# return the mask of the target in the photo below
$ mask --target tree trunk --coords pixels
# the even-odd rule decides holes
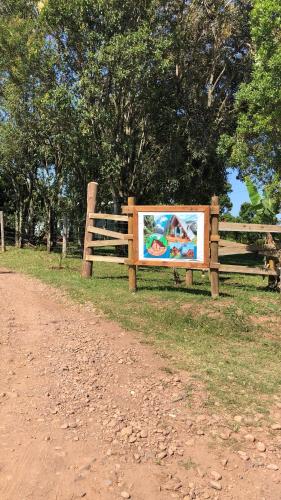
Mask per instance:
[[[62,256],[65,257],[66,257],[67,251],[67,233],[68,231],[67,218],[65,214],[63,217],[63,233],[62,238],[63,236],[62,247]]]
[[[120,198],[118,196],[114,195],[113,196],[113,213],[116,215],[121,214],[121,208],[122,202]]]
[[[117,196],[114,192],[113,194],[113,211],[114,215],[118,215],[121,214],[121,208],[122,202],[119,196]],[[127,248],[124,244],[124,246],[116,246],[115,248],[115,252],[116,256],[126,256],[127,254]],[[124,234],[127,230],[127,227],[125,231],[124,229],[124,224],[117,221],[115,221],[112,229],[117,232],[124,232]]]
[[[52,207],[51,212],[51,246],[53,250],[56,247],[57,243],[57,238],[58,234],[57,227],[57,215],[54,209]]]
[[[48,206],[47,219],[47,252],[50,253],[52,249],[52,219],[51,208],[52,207]]]
[[[18,227],[18,212],[15,212],[15,246],[18,248],[19,235],[18,230],[19,232]]]
[[[23,220],[22,205],[20,202],[19,206],[19,210],[16,212],[15,217],[15,244],[16,248],[22,248],[23,241],[22,240]]]
[[[35,232],[34,213],[34,206],[33,201],[31,198],[28,210],[27,221],[27,237],[29,242],[33,244],[34,244],[35,238]]]
[[[82,248],[82,241],[81,230],[79,220],[77,221],[76,230],[76,236],[78,248]]]
[[[2,252],[5,252],[6,248],[5,247],[5,238],[4,221],[4,212],[2,211],[0,211],[0,232],[1,244],[1,248]]]
[[[46,223],[47,229],[47,251],[50,252],[54,249],[57,243],[57,218],[54,210],[52,206],[49,204],[47,208],[47,225]]]

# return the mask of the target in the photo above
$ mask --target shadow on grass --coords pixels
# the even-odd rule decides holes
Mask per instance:
[[[156,286],[156,287],[144,285],[145,286],[139,285],[138,290],[139,291],[153,291],[157,293],[158,292],[167,291],[176,293],[180,293],[192,295],[198,295],[207,296],[211,297],[211,291],[209,290],[202,290],[191,288],[187,288],[165,285],[167,286]],[[220,297],[224,297],[233,298],[234,296],[230,294],[222,292],[220,292]]]
[[[143,272],[146,273],[150,272],[151,273],[163,273],[163,271],[169,269],[164,266],[163,267],[159,266],[160,267],[147,266],[145,267],[139,266],[138,269],[139,272]],[[172,268],[170,268],[171,272],[172,275]]]
[[[226,283],[225,286],[228,286],[235,289],[244,289],[260,292],[275,292],[276,294],[276,290],[274,290],[268,287],[268,285],[260,286],[253,284],[249,284],[234,282],[236,283],[231,282],[233,283]]]
[[[128,276],[127,275],[115,276],[98,276],[94,274],[93,277],[94,279],[99,281],[100,280],[109,280],[107,279],[114,280],[128,280]]]

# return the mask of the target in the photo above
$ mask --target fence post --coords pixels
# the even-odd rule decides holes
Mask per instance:
[[[187,287],[192,286],[193,284],[193,270],[191,269],[186,269],[185,282]]]
[[[5,249],[5,244],[4,227],[4,212],[2,211],[0,211],[0,221],[1,239],[1,248],[2,252],[5,252],[6,248]]]
[[[129,264],[128,267],[129,289],[130,292],[136,292],[137,288],[136,267],[137,266],[133,265]],[[128,217],[128,233],[131,234],[133,233],[133,214],[129,212]],[[133,240],[129,239],[128,244],[128,259],[132,261],[133,255]],[[135,197],[129,197],[128,200],[128,206],[132,208],[135,204]]]
[[[68,224],[67,217],[65,214],[63,217],[62,240],[62,256],[65,257],[66,257],[67,253],[67,238]]]
[[[266,258],[266,262],[267,266],[266,267],[270,270],[272,270],[277,271],[277,267],[276,262],[273,256],[269,256],[267,257]],[[275,245],[274,239],[271,233],[267,233],[266,238],[266,244],[270,249],[276,248],[276,243]],[[271,288],[275,288],[278,279],[274,276],[268,276],[268,287]]]
[[[269,270],[277,271],[277,268],[276,263],[274,258],[270,257],[268,257],[267,260],[267,266]],[[268,276],[268,287],[270,288],[274,288],[276,284],[277,280],[278,279],[274,276]]]
[[[83,260],[82,273],[82,277],[89,278],[92,276],[92,271],[93,263],[86,260],[87,255],[92,255],[92,248],[88,248],[88,244],[92,239],[92,233],[88,232],[87,228],[94,225],[94,220],[89,218],[89,214],[95,212],[97,191],[98,183],[94,182],[89,182],[87,189],[87,209],[85,229],[84,245]]]
[[[219,207],[219,200],[217,196],[213,196],[211,202],[211,233],[210,237],[211,241],[210,248],[210,268],[211,288],[211,292],[212,298],[217,298],[219,295],[219,275],[218,260],[219,238],[219,213],[212,213],[212,207]],[[219,210],[214,210],[214,212],[219,212]]]

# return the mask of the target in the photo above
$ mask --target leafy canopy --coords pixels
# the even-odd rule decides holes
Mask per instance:
[[[271,181],[276,173],[280,180],[281,172],[281,32],[281,0],[254,0],[251,15],[251,30],[253,45],[254,58],[251,81],[241,85],[237,97],[236,106],[239,113],[236,133],[231,137],[224,136],[220,146],[225,152],[229,147],[230,155],[230,163],[239,168],[242,176],[249,174],[265,184]]]

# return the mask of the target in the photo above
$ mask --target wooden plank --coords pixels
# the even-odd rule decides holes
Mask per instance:
[[[214,262],[210,261],[210,269],[218,270],[220,267],[220,263],[218,262]]]
[[[211,221],[210,206],[206,206],[204,210],[204,259],[205,265],[202,266],[202,268],[207,267],[209,267],[210,257],[210,243],[211,225]],[[216,215],[212,216],[214,217],[215,216],[216,218]]]
[[[230,273],[235,273],[246,274],[270,276],[277,276],[277,275],[276,271],[270,269],[266,269],[258,267],[251,267],[236,265],[230,265],[220,264],[219,270],[220,274],[221,272]]]
[[[136,205],[134,206],[121,206],[122,214],[133,214],[134,210],[132,209],[136,207],[139,212],[151,212],[149,211],[158,212],[163,212],[161,211],[170,212],[183,212],[187,211],[196,212],[205,212],[207,209],[210,210],[210,205]]]
[[[94,221],[89,218],[89,213],[94,212],[96,205],[96,200],[98,184],[95,182],[89,182],[87,189],[87,209],[85,229],[84,244],[83,260],[82,271],[82,276],[89,279],[92,275],[92,262],[86,259],[92,254],[92,248],[88,247],[88,243],[92,241],[92,235],[90,230],[89,232],[89,227],[92,227],[94,225]]]
[[[210,268],[211,288],[211,292],[212,298],[217,298],[219,295],[219,274],[218,269],[213,265],[218,262],[219,242],[218,238],[219,234],[219,215],[212,213],[211,215],[211,219],[210,252]],[[219,200],[217,196],[213,196],[212,199],[211,206],[215,206],[219,207]]]
[[[122,206],[121,208],[122,214],[129,214],[127,215],[133,214],[134,208],[133,206]]]
[[[276,252],[279,250],[280,246],[277,243],[277,248],[266,248],[266,244],[264,245],[250,244],[244,244],[221,239],[219,243],[219,255],[234,255],[238,254],[257,253],[263,255],[275,257]]]
[[[195,212],[205,212],[210,210],[210,206],[208,205],[135,205],[135,210],[136,208],[138,212],[145,212],[149,211],[156,212],[184,212],[188,211]]]
[[[187,287],[189,287],[193,285],[193,271],[190,269],[186,269],[185,279],[185,283]]]
[[[117,240],[113,239],[115,240],[96,240],[88,243],[88,247],[100,247],[115,246],[128,245],[129,241],[130,240]]]
[[[133,293],[137,291],[137,283],[136,266],[130,264],[128,268],[129,291]],[[129,241],[128,250],[128,257],[130,261],[132,261],[134,257],[135,249],[134,244],[135,246],[135,239],[133,239]],[[128,219],[128,232],[130,233],[134,233],[134,220],[133,213],[130,213]],[[135,204],[135,197],[129,197],[128,200],[128,207],[133,208]]]
[[[219,225],[219,231],[245,232],[271,233],[281,233],[281,225],[276,225],[256,224],[240,223],[224,222],[220,222]]]
[[[220,239],[219,244],[220,247],[224,247],[239,248],[245,248],[249,246],[248,244],[245,244],[233,241],[222,239]]]
[[[211,215],[219,215],[220,211],[220,207],[219,206],[211,205],[210,210]]]
[[[205,263],[201,262],[189,261],[180,261],[176,259],[173,261],[168,261],[157,259],[153,260],[138,260],[133,262],[138,266],[143,266],[148,267],[146,266],[159,267],[181,268],[185,269],[208,270],[210,266],[209,267],[209,262]]]
[[[99,213],[89,213],[89,218],[92,219],[98,219],[111,220],[123,222],[128,222],[128,216],[124,215],[105,214]]]
[[[238,255],[250,254],[254,252],[253,251],[242,248],[234,247],[220,247],[219,250],[219,256]]]
[[[210,239],[211,242],[219,242],[220,240],[220,236],[218,235],[211,234]]]
[[[126,240],[133,239],[133,235],[131,234],[127,234],[113,231],[101,228],[88,226],[90,227],[87,227],[87,231],[91,233],[98,234],[109,237],[118,239],[122,239]]]
[[[87,261],[94,262],[104,262],[113,263],[126,264],[128,261],[128,259],[122,257],[110,256],[91,255],[89,255],[86,257]]]

